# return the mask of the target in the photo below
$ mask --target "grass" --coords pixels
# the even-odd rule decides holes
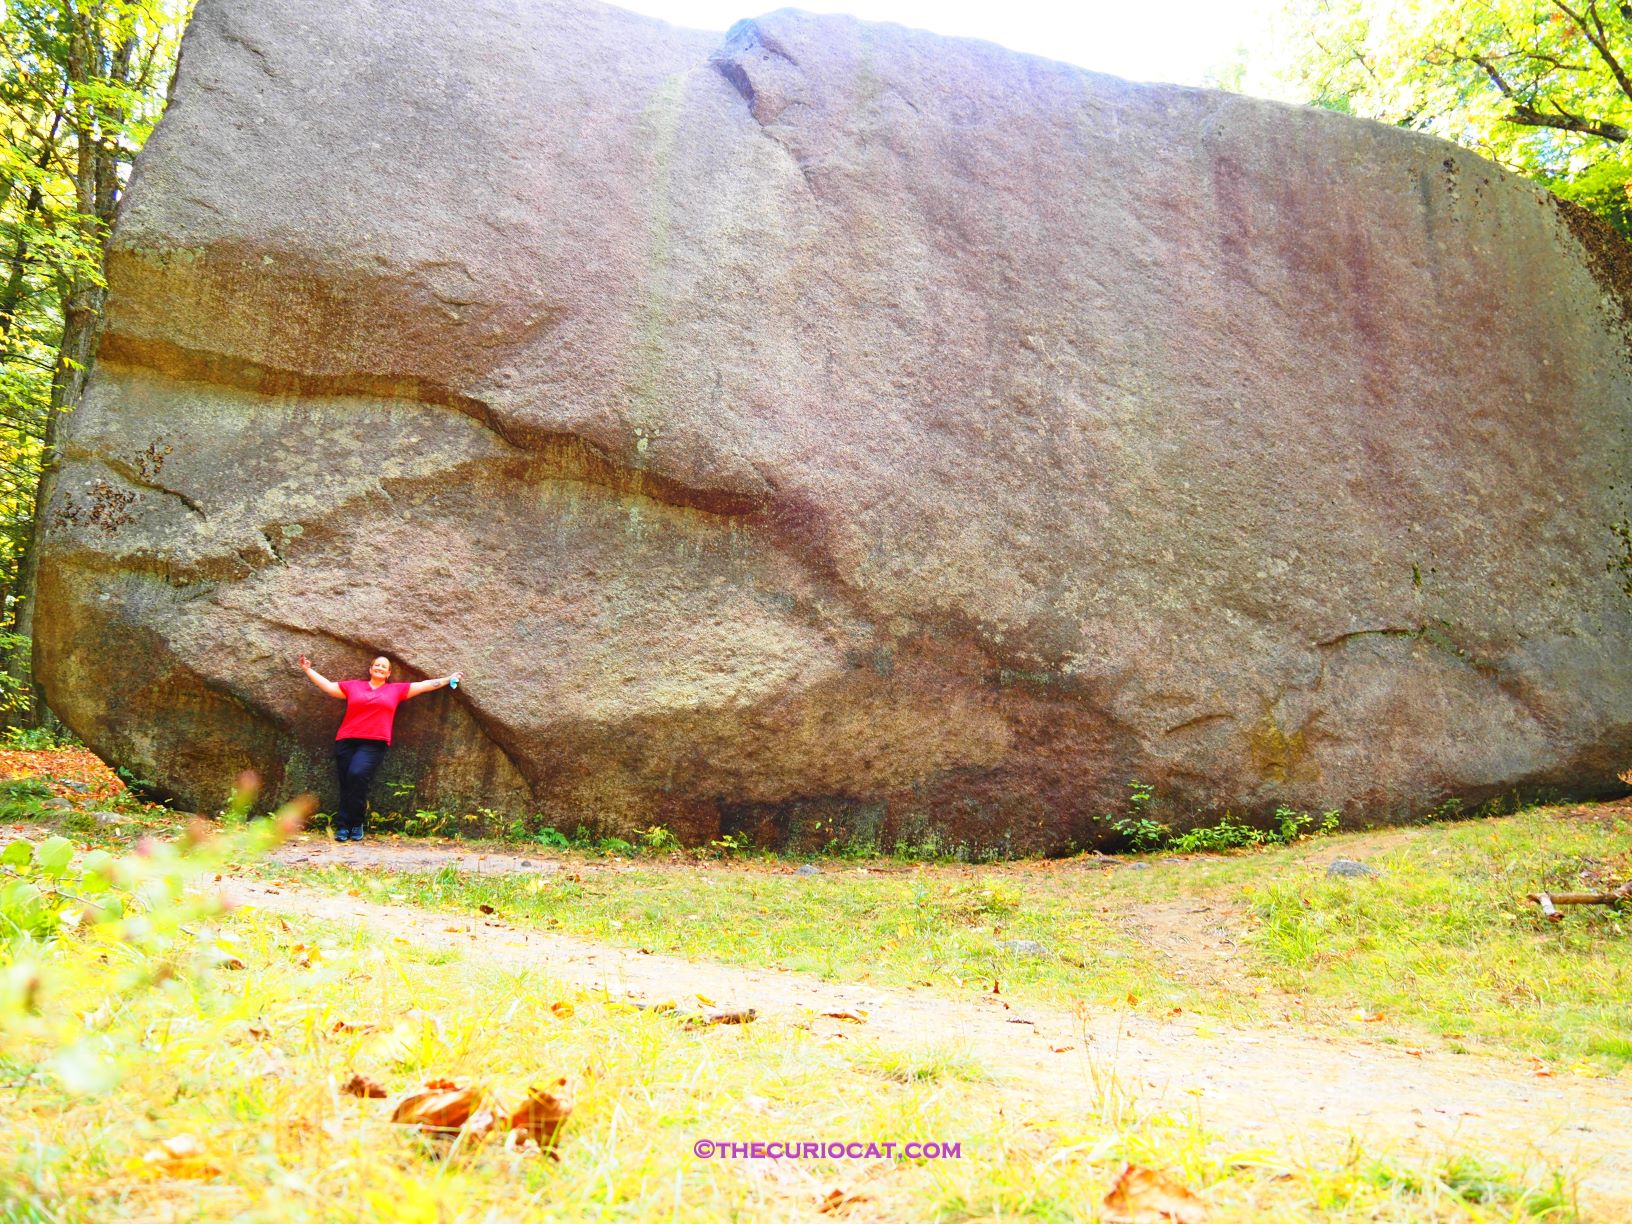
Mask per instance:
[[[697,860],[684,854],[613,855],[551,850],[564,869],[554,874],[397,873],[339,868],[271,869],[338,891],[462,912],[490,904],[506,920],[659,951],[814,973],[826,978],[961,993],[1001,988],[1005,996],[1065,1006],[1079,1000],[1166,1012],[1174,1007],[1243,1023],[1284,1016],[1385,1041],[1489,1050],[1538,1059],[1559,1073],[1615,1074],[1632,1066],[1626,999],[1632,998],[1632,949],[1626,913],[1602,906],[1574,909],[1553,925],[1522,898],[1536,889],[1575,889],[1632,875],[1632,821],[1625,807],[1553,807],[1482,820],[1442,821],[1384,834],[1356,834],[1227,854],[1138,856],[1116,862],[1094,858],[982,866],[820,858],[821,875],[794,876],[789,861],[764,857]],[[1189,899],[1215,907],[1237,941],[1237,957],[1213,971],[1202,959],[1180,965],[1139,937],[1139,916]],[[98,825],[80,812],[42,810],[40,782],[0,783],[0,819],[37,819],[110,847],[180,824],[173,815],[120,796],[111,805],[127,822],[123,829]],[[1362,857],[1384,873],[1364,880],[1326,880],[1321,866],[1336,854]],[[1000,944],[1034,939],[1045,954],[1019,955]]]
[[[1398,832],[1379,848],[1377,835],[1362,834],[1235,854],[1137,858],[1146,868],[1104,866],[1096,859],[970,866],[822,861],[822,875],[795,876],[781,859],[725,863],[617,861],[568,854],[557,874],[395,873],[337,867],[279,869],[312,885],[464,913],[487,904],[506,920],[657,951],[808,972],[832,979],[960,992],[986,991],[997,981],[1006,996],[1065,1006],[1076,1000],[1191,1011],[1242,1023],[1285,1015],[1407,1045],[1430,1042],[1530,1056],[1581,1074],[1614,1074],[1632,1065],[1625,999],[1632,998],[1630,917],[1612,908],[1577,908],[1557,924],[1545,922],[1523,894],[1632,875],[1632,824],[1623,808],[1536,808],[1508,817],[1435,824]],[[1191,899],[1225,913],[1240,947],[1229,965],[1179,965],[1139,938],[1133,921],[1153,907]],[[1363,880],[1326,879],[1322,865],[1351,847],[1383,874]],[[1045,953],[1022,956],[1000,946],[1010,940],[1036,940]]]
[[[1632,998],[1632,958],[1627,915],[1609,908],[1577,908],[1556,924],[1545,922],[1523,894],[1632,874],[1632,825],[1624,809],[1539,808],[1508,817],[1436,824],[1399,832],[1377,849],[1377,835],[1362,834],[1229,855],[1144,857],[1142,870],[1091,859],[977,866],[822,861],[822,875],[795,876],[781,859],[722,864],[608,860],[568,854],[557,874],[400,873],[307,865],[284,873],[330,889],[461,912],[489,905],[506,920],[658,951],[814,973],[824,978],[960,992],[989,990],[996,981],[1006,996],[1050,1003],[1128,1003],[1162,1012],[1178,1007],[1228,1020],[1251,1021],[1284,1014],[1410,1045],[1433,1040],[1530,1056],[1585,1074],[1610,1074],[1632,1065],[1625,999]],[[1239,942],[1239,955],[1215,971],[1176,963],[1140,939],[1130,922],[1153,907],[1189,899],[1220,907]],[[1326,879],[1322,865],[1352,846],[1383,874],[1363,880]],[[1001,946],[1011,940],[1036,940],[1045,953],[1021,956]]]
[[[400,902],[463,913],[490,906],[497,918],[663,952],[699,956],[733,964],[776,967],[830,979],[961,992],[989,992],[996,983],[1003,993],[1063,1005],[1082,998],[1102,1003],[1134,1001],[1164,1012],[1176,1007],[1243,1014],[1241,1000],[1208,1001],[1205,993],[1166,974],[1149,951],[1071,888],[1042,885],[989,868],[915,866],[901,871],[829,862],[821,875],[796,876],[784,864],[768,871],[765,863],[669,866],[584,860],[552,874],[395,873],[338,866],[272,869],[279,875],[374,900]],[[1043,945],[1039,955],[1002,945],[1027,940]]]
[[[1586,809],[1536,809],[1503,819],[1464,822],[1428,829],[1410,843],[1372,857],[1382,876],[1358,883],[1296,874],[1241,884],[1238,891],[1256,919],[1251,935],[1261,965],[1277,986],[1299,997],[1409,1020],[1449,1040],[1497,1047],[1592,1071],[1614,1071],[1632,1065],[1632,1044],[1626,1036],[1632,987],[1632,916],[1608,907],[1582,907],[1551,924],[1523,896],[1531,891],[1579,889],[1591,881],[1632,876],[1632,824],[1624,815]]]
[[[1572,1219],[1570,1205],[1547,1197],[1558,1183],[1547,1170],[1525,1175],[1468,1155],[1479,1185],[1398,1153],[1365,1153],[1322,1165],[1295,1153],[1243,1149],[1203,1130],[1191,1117],[1146,1109],[1112,1070],[1063,1072],[1059,1108],[1020,1095],[961,1046],[891,1050],[771,1022],[690,1030],[673,1018],[533,973],[498,969],[455,953],[430,954],[406,941],[247,909],[193,930],[168,953],[178,969],[144,992],[110,996],[106,946],[67,934],[53,948],[55,988],[39,1009],[53,1020],[8,1036],[0,1108],[0,1219],[474,1220],[551,1219],[770,1220],[807,1217],[831,1191],[860,1198],[851,1209],[864,1218],[1088,1220],[1122,1161],[1161,1166],[1212,1201],[1215,1220]],[[566,1074],[578,1098],[554,1159],[516,1156],[493,1144],[449,1148],[388,1122],[390,1103],[340,1096],[337,1085],[359,1070],[398,1093],[436,1075],[515,1084]],[[955,1141],[955,1160],[698,1159],[692,1145],[700,1140]],[[88,1042],[104,1052],[117,1077],[104,1087],[72,1089],[53,1060]],[[198,1157],[183,1168],[149,1158],[162,1142],[185,1136],[197,1141]],[[180,970],[225,943],[245,969]],[[1070,1075],[1097,1105],[1085,1111],[1066,1107]]]
[[[1571,1183],[1558,1170],[1510,1168],[1482,1153],[1354,1150],[1345,1156],[1241,1145],[1206,1131],[1193,1116],[1149,1106],[1109,1052],[1063,1061],[1058,1095],[1042,1099],[1004,1078],[984,1051],[939,1041],[905,1049],[766,1020],[742,1027],[697,1028],[596,992],[403,941],[249,910],[186,929],[132,992],[132,949],[66,931],[46,950],[54,972],[28,1023],[0,1035],[0,1221],[154,1218],[317,1219],[775,1219],[807,1216],[830,1191],[859,1196],[859,1218],[1087,1220],[1123,1160],[1164,1168],[1209,1198],[1216,1220],[1574,1219]],[[1381,1040],[1439,1039],[1536,1055],[1588,1074],[1618,1071],[1632,1058],[1624,1017],[1629,957],[1622,915],[1593,909],[1547,925],[1518,897],[1625,874],[1632,830],[1623,809],[1557,809],[1320,843],[1319,860],[1349,852],[1385,869],[1376,879],[1327,881],[1307,844],[1223,855],[968,866],[820,860],[821,874],[799,876],[782,860],[562,854],[560,872],[509,875],[260,868],[363,897],[463,913],[488,904],[500,919],[688,955],[952,993],[989,990],[1064,1006],[1202,1010],[1246,1021],[1280,1010]],[[339,1096],[336,1085],[359,1069],[400,1093],[434,1074],[512,1084],[565,1073],[579,1096],[557,1160],[519,1158],[491,1144],[448,1152],[387,1121],[389,1105]],[[958,1142],[956,1160],[699,1160],[690,1149],[699,1138]],[[1173,963],[1125,921],[1192,898],[1227,916],[1243,943],[1233,969]],[[123,798],[118,829],[47,804],[39,784],[0,786],[0,817],[76,830],[75,841],[116,847],[181,825],[177,816]],[[164,1140],[186,1135],[200,1144],[199,1167],[179,1172],[146,1158]],[[20,990],[27,966],[0,962],[0,986]],[[1000,939],[1041,943],[1038,956],[1003,950]],[[223,947],[246,968],[222,970]]]

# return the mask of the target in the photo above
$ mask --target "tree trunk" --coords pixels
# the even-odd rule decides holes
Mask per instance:
[[[10,262],[10,270],[5,288],[0,294],[0,352],[11,332],[25,277],[28,248],[26,227],[39,213],[43,200],[43,192],[39,183],[31,186],[18,223],[18,229]],[[60,108],[53,118],[49,129],[40,146],[40,151],[35,161],[36,168],[43,172],[49,163],[63,114]]]
[[[63,300],[64,327],[52,380],[52,394],[44,428],[40,478],[19,572],[15,632],[28,640],[27,658],[13,658],[11,672],[19,680],[25,702],[20,721],[29,726],[41,726],[51,717],[42,691],[34,680],[33,617],[39,531],[54,484],[58,423],[62,412],[74,406],[82,392],[100,336],[106,293],[99,270],[95,273],[76,270]],[[116,164],[103,156],[104,137],[94,108],[82,101],[74,108],[71,122],[75,144],[75,189],[76,223],[86,248],[105,252],[106,227],[99,204],[111,213],[117,198]],[[66,74],[70,98],[76,86],[97,77],[107,79],[111,65],[105,67],[94,11],[70,7],[71,35]],[[130,43],[121,49],[126,73],[130,62]],[[100,170],[115,182],[101,182]]]

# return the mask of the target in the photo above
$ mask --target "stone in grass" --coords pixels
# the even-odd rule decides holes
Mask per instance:
[[[1359,861],[1345,858],[1337,858],[1330,863],[1326,872],[1327,878],[1352,878],[1373,877],[1382,874],[1379,870]]]
[[[1016,956],[1029,957],[1046,956],[1048,951],[1045,945],[1038,941],[1028,939],[998,940],[998,947]]]
[[[818,875],[822,873],[819,868],[812,864],[807,863],[799,867],[794,874],[804,876]]]
[[[88,814],[98,823],[107,826],[116,826],[123,823],[123,818],[116,813],[104,811],[95,811]]]

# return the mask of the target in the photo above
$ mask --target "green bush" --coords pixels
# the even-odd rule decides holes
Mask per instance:
[[[1318,820],[1308,813],[1282,805],[1277,808],[1270,827],[1262,828],[1235,818],[1229,811],[1214,825],[1200,826],[1177,833],[1149,813],[1155,796],[1149,784],[1130,780],[1129,812],[1125,815],[1108,821],[1111,828],[1122,837],[1133,851],[1140,853],[1168,850],[1179,853],[1220,852],[1238,849],[1290,844],[1308,837],[1327,835],[1337,830],[1341,813],[1329,809],[1322,812]]]

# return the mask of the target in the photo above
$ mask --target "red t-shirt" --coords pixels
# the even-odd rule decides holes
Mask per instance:
[[[368,680],[345,680],[337,683],[347,700],[346,712],[336,736],[337,740],[349,738],[378,740],[390,743],[395,712],[400,703],[407,698],[410,684],[406,682],[388,682],[375,689]]]

